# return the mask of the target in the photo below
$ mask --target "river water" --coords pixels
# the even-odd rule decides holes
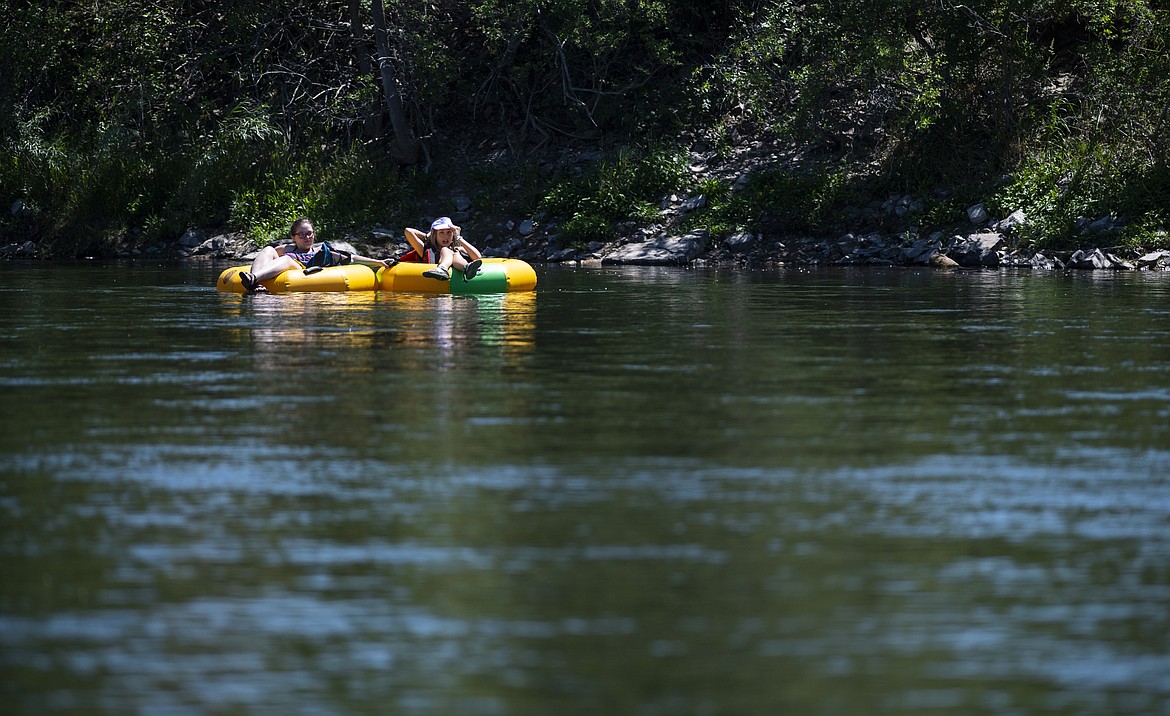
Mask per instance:
[[[211,288],[220,267],[0,265],[0,701],[6,714],[904,714],[1170,714],[1170,275],[834,270],[765,272],[541,267],[533,294],[477,297],[360,294],[228,296]]]

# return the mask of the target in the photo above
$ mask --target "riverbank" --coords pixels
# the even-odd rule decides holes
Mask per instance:
[[[469,197],[489,195],[483,188],[467,183],[437,183],[440,188],[424,202],[453,217],[486,256],[521,258],[533,264],[550,263],[673,265],[712,264],[759,268],[787,265],[924,266],[939,268],[1027,268],[1043,270],[1166,270],[1170,265],[1170,239],[1165,229],[1154,233],[1151,247],[1119,242],[1127,220],[1111,213],[1095,217],[1073,217],[1077,241],[1072,248],[1032,250],[1020,237],[1030,218],[1020,209],[1003,216],[992,215],[987,202],[979,201],[942,216],[950,221],[938,222],[939,211],[927,211],[952,190],[936,186],[928,197],[898,192],[841,207],[832,228],[804,232],[781,229],[714,233],[703,225],[713,201],[702,188],[725,186],[732,196],[769,172],[807,173],[825,159],[806,147],[769,145],[759,140],[747,142],[729,152],[714,152],[704,141],[693,142],[686,155],[690,188],[660,196],[655,214],[620,221],[610,237],[588,241],[568,238],[554,217],[522,209],[523,201],[476,201]],[[261,247],[249,233],[233,226],[193,227],[171,240],[140,244],[130,232],[111,253],[114,258],[249,261]],[[396,256],[408,250],[401,227],[373,226],[326,238],[373,257]],[[557,176],[580,174],[612,158],[617,149],[608,153],[589,147],[564,148],[539,162],[544,174],[539,189],[552,184]],[[36,258],[44,256],[37,243],[28,241],[0,245],[0,258]],[[467,177],[467,167],[495,162],[497,156],[461,157],[462,166],[443,169]],[[410,224],[423,227],[433,217],[420,213]],[[11,208],[13,215],[29,210],[18,201]]]

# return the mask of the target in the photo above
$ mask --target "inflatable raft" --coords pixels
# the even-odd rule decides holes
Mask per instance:
[[[537,282],[535,271],[527,262],[518,259],[498,258],[484,258],[479,272],[470,280],[464,280],[463,274],[454,268],[450,272],[450,280],[439,280],[422,276],[423,272],[433,268],[435,264],[402,261],[393,267],[380,269],[377,274],[378,288],[386,291],[464,294],[484,294],[529,291],[534,290]]]
[[[288,270],[271,279],[260,282],[270,291],[278,293],[313,291],[370,291],[379,289],[388,291],[405,292],[468,294],[488,294],[534,290],[537,282],[536,273],[528,263],[519,259],[485,258],[479,273],[467,282],[458,270],[450,270],[451,280],[443,281],[421,276],[424,271],[433,268],[436,264],[401,262],[390,268],[375,269],[359,264],[327,267],[316,273],[307,276],[302,269]],[[216,283],[217,289],[224,292],[245,293],[239,274],[250,270],[250,265],[230,267],[221,273]]]
[[[291,269],[260,283],[272,292],[339,291],[369,291],[377,288],[377,276],[372,268],[360,264],[327,267],[316,273],[307,276],[302,269]],[[245,293],[240,277],[241,273],[250,271],[250,264],[227,269],[220,274],[216,284],[218,290],[226,292]]]

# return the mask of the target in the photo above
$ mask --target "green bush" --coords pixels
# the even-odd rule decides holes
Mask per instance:
[[[1028,221],[1017,233],[1023,245],[1034,248],[1069,248],[1101,238],[1077,233],[1077,222],[1112,214],[1127,221],[1126,228],[1113,239],[1119,243],[1143,244],[1165,242],[1160,233],[1166,228],[1166,219],[1170,214],[1170,171],[1164,163],[1150,162],[1121,153],[1114,147],[1094,146],[1078,141],[1069,142],[1029,155],[1011,176],[1011,180],[994,195],[990,208],[998,214],[1005,215],[1017,209],[1025,211]]]
[[[584,213],[577,213],[561,225],[561,232],[570,245],[580,248],[591,241],[604,239],[611,233],[610,223],[596,214]]]
[[[688,231],[705,228],[715,240],[748,228],[755,223],[751,220],[749,204],[740,196],[733,194],[729,182],[717,179],[706,179],[699,182],[693,191],[705,197],[706,203],[702,210],[698,211],[687,217],[683,224],[683,230]]]
[[[158,199],[160,166],[166,165],[160,158],[127,149],[131,145],[117,127],[99,127],[104,131],[92,139],[66,134],[48,135],[37,118],[20,124],[16,134],[0,148],[0,188],[5,196],[22,201],[33,213],[33,220],[18,227],[23,238],[53,238],[53,253],[64,255],[93,255],[106,253],[113,249],[127,229],[148,214],[151,204]]]
[[[581,176],[558,182],[545,196],[539,207],[550,219],[562,221],[562,229],[573,242],[613,238],[614,225],[625,220],[650,221],[659,216],[654,204],[671,191],[687,191],[692,180],[683,153],[659,148],[651,151],[624,151],[599,163]]]
[[[828,228],[845,194],[846,185],[844,173],[820,171],[801,173],[778,170],[753,175],[744,190],[743,201],[758,223],[772,229],[799,232],[824,230]]]
[[[712,179],[700,183],[698,189],[706,198],[706,207],[687,218],[684,229],[706,228],[717,239],[744,230],[785,233],[825,231],[832,228],[847,194],[847,185],[844,173],[819,171],[801,173],[780,170],[751,174],[745,187],[734,193],[730,185],[723,181]]]

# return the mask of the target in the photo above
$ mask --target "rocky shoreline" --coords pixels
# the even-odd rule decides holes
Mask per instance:
[[[746,268],[762,268],[782,266],[889,266],[949,268],[1009,268],[1047,270],[1170,270],[1170,250],[1145,251],[1139,248],[1098,246],[1070,251],[1032,252],[1013,247],[1010,232],[1012,222],[996,222],[922,236],[911,230],[897,236],[874,232],[859,234],[847,233],[835,239],[808,237],[773,238],[762,234],[738,233],[719,241],[712,241],[705,229],[674,235],[666,224],[637,228],[630,235],[611,242],[593,242],[585,247],[562,246],[553,226],[540,230],[531,219],[502,222],[476,242],[486,256],[520,258],[532,263],[663,266],[730,265]],[[243,234],[213,234],[201,229],[191,229],[174,244],[121,251],[118,258],[174,258],[192,260],[250,261],[260,248]],[[400,255],[410,248],[397,230],[374,228],[367,237],[348,236],[333,244],[378,258]],[[11,245],[0,248],[0,256],[16,258],[34,253],[36,247]],[[467,222],[468,216],[455,220]]]
[[[594,242],[583,248],[563,247],[554,233],[534,230],[529,219],[510,229],[505,223],[478,243],[485,256],[520,258],[532,263],[664,266],[732,265],[744,268],[765,268],[783,266],[927,266],[935,268],[1015,268],[1045,270],[1170,270],[1170,250],[1147,251],[1136,247],[1094,247],[1072,251],[1031,252],[1012,247],[1010,237],[996,230],[982,228],[964,232],[933,232],[928,238],[909,233],[896,237],[873,232],[860,235],[847,233],[834,240],[806,237],[778,239],[759,234],[738,233],[714,243],[704,229],[676,235],[659,226],[646,227],[612,243]],[[190,260],[252,261],[259,249],[251,239],[237,233],[209,234],[206,230],[192,229],[173,244],[120,251],[117,259],[150,258]],[[409,249],[404,239],[387,229],[375,229],[365,238],[349,236],[334,242],[340,248],[380,258],[400,255]],[[0,245],[0,259],[37,258],[35,243]]]
[[[621,228],[625,235],[613,241],[570,246],[557,232],[557,226],[534,216],[502,217],[472,204],[465,189],[456,188],[435,203],[451,207],[449,213],[487,257],[518,257],[531,263],[686,266],[691,265],[729,265],[746,268],[793,266],[919,266],[939,268],[1015,268],[1045,270],[1170,270],[1170,250],[1113,245],[1110,241],[1124,226],[1124,220],[1109,216],[1076,219],[1076,228],[1086,247],[1068,251],[1029,251],[1021,248],[1014,233],[1029,220],[1020,210],[1002,218],[991,217],[982,203],[967,208],[964,222],[929,230],[915,225],[925,202],[911,195],[894,196],[843,212],[859,229],[832,237],[738,233],[716,241],[704,230],[682,231],[687,218],[707,206],[704,194],[666,196],[660,201],[660,220],[645,227],[630,221]],[[734,155],[716,160],[701,142],[692,147],[689,159],[695,180],[721,179],[735,191],[745,186],[752,172],[780,168],[798,168],[808,161],[793,144],[779,149],[758,143],[741,146]],[[116,257],[249,262],[261,248],[245,235],[193,228],[172,243],[119,250]],[[365,236],[334,237],[331,243],[377,258],[400,255],[409,249],[400,229],[374,228]],[[581,166],[604,157],[600,152],[565,150],[545,167]],[[0,258],[37,258],[39,248],[31,241],[0,246]],[[414,225],[425,225],[432,217],[420,215]],[[18,200],[11,211],[28,211]]]

